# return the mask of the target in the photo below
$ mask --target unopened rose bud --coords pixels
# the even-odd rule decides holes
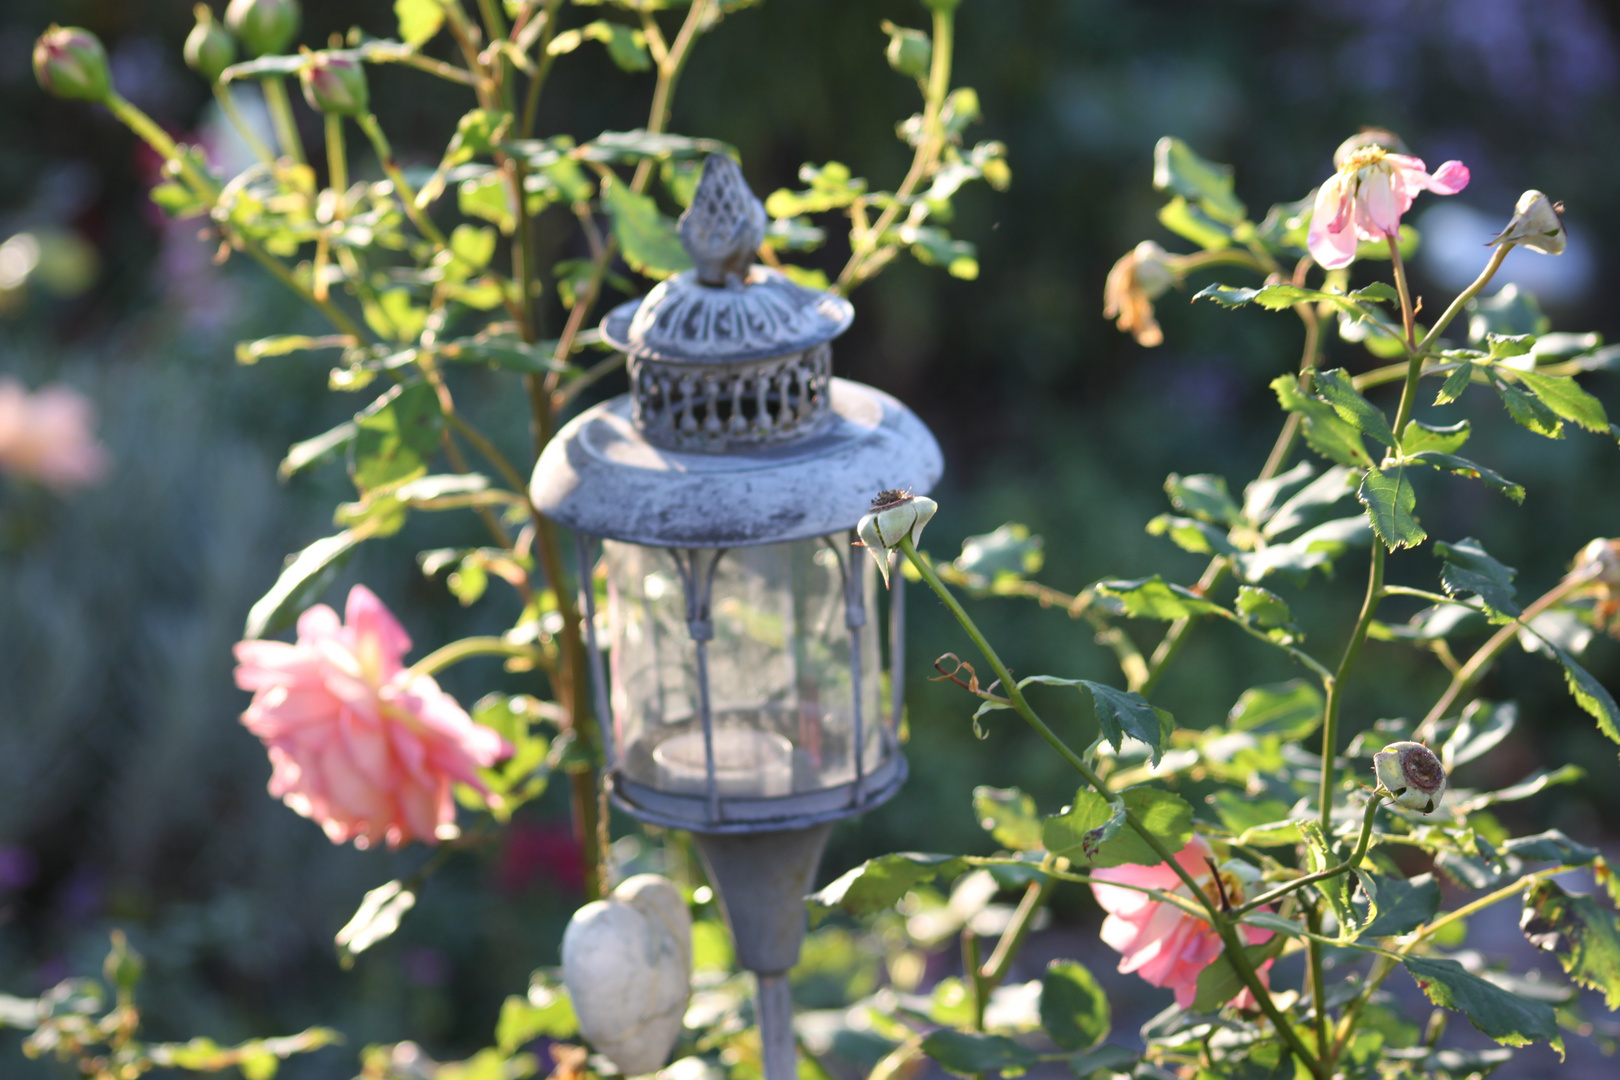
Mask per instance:
[[[938,506],[933,500],[903,492],[891,490],[882,492],[873,500],[871,511],[860,520],[856,528],[861,541],[876,561],[887,586],[892,552],[908,537],[914,545],[919,541],[924,527],[936,512]]]
[[[1552,203],[1541,191],[1531,190],[1523,193],[1516,204],[1514,216],[1503,231],[1491,241],[1491,245],[1507,243],[1517,244],[1539,252],[1554,255],[1562,254],[1566,246],[1566,234],[1562,221],[1563,203]]]
[[[892,68],[901,74],[919,78],[929,72],[932,56],[932,45],[928,36],[920,31],[897,26],[888,20],[883,20],[882,29],[890,38],[885,55]]]
[[[300,73],[300,80],[305,98],[312,109],[327,115],[355,117],[368,111],[369,96],[366,76],[359,59],[340,53],[322,52],[312,54]]]
[[[186,64],[210,83],[217,82],[221,73],[235,61],[237,48],[235,39],[215,21],[211,9],[205,4],[198,3],[195,8],[196,24],[185,40],[183,54]]]
[[[37,40],[32,57],[34,70],[40,86],[53,95],[64,99],[106,102],[111,94],[111,83],[105,50],[98,38],[86,29],[53,25]]]
[[[1374,756],[1374,769],[1377,780],[1395,802],[1404,807],[1427,814],[1433,812],[1443,797],[1447,784],[1446,772],[1439,759],[1429,748],[1418,742],[1403,741],[1390,744]]]
[[[251,57],[279,54],[285,51],[297,34],[301,20],[301,11],[298,0],[231,0],[225,15],[226,26],[236,37]]]

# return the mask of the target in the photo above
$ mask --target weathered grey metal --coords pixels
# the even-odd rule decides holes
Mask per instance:
[[[833,822],[871,810],[896,795],[908,775],[907,761],[884,734],[891,748],[884,762],[865,776],[859,799],[854,781],[814,791],[784,796],[764,797],[719,796],[719,823],[710,820],[710,799],[704,795],[685,795],[663,791],[619,773],[615,777],[612,795],[617,805],[636,818],[654,825],[717,835],[747,834]]]
[[[805,895],[811,891],[815,870],[831,829],[829,824],[743,835],[694,834],[694,838],[733,935],[739,966],[767,975],[787,972],[795,965],[806,929]]]
[[[726,452],[742,446],[783,441],[816,432],[830,419],[829,385],[832,375],[831,348],[824,343],[803,352],[732,364],[667,363],[640,359],[630,363],[632,419],[652,444],[672,449],[712,453]]]
[[[765,235],[768,219],[763,205],[748,187],[739,167],[732,159],[719,153],[707,157],[691,203],[678,221],[679,240],[691,259],[700,282],[710,286],[718,286],[741,280],[746,274]]]
[[[943,473],[943,457],[931,433],[908,408],[879,390],[840,378],[830,382],[831,417],[821,431],[780,444],[739,448],[725,454],[693,453],[655,446],[636,427],[627,395],[602,403],[569,422],[547,446],[535,468],[529,491],[536,507],[561,524],[588,535],[664,547],[732,547],[811,538],[850,529],[866,511],[873,493],[892,488],[927,493]]]

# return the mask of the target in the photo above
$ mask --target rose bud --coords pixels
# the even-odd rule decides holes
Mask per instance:
[[[1105,318],[1116,319],[1119,330],[1132,333],[1140,345],[1151,348],[1163,343],[1163,334],[1154,317],[1153,301],[1176,283],[1177,275],[1170,261],[1174,258],[1154,241],[1143,241],[1118,261],[1110,271],[1105,282]]]
[[[1446,773],[1438,757],[1426,746],[1418,742],[1403,741],[1390,744],[1374,756],[1374,769],[1377,780],[1395,802],[1404,807],[1424,813],[1432,813],[1442,800],[1447,784]]]
[[[216,22],[210,9],[206,4],[199,3],[194,9],[197,22],[184,42],[183,55],[187,66],[211,83],[217,82],[221,73],[235,61],[237,48],[235,39]]]
[[[1491,241],[1490,245],[1509,243],[1517,244],[1545,254],[1557,255],[1564,252],[1566,245],[1566,234],[1562,221],[1563,203],[1552,203],[1542,192],[1531,190],[1523,193],[1516,204],[1514,216],[1503,231]]]
[[[296,36],[301,22],[301,12],[298,0],[231,0],[225,15],[225,24],[252,57],[283,53]]]
[[[860,520],[856,528],[861,541],[876,561],[887,586],[892,553],[908,537],[916,545],[924,527],[937,510],[937,504],[931,499],[889,489],[874,498],[871,511]]]
[[[95,35],[81,28],[52,25],[36,42],[32,59],[37,80],[43,89],[60,98],[105,103],[112,91],[105,49]]]
[[[923,32],[898,26],[885,19],[882,24],[882,29],[890,38],[885,54],[890,66],[901,74],[919,78],[928,73],[931,64],[932,46],[929,37]]]
[[[368,111],[368,87],[365,73],[359,60],[347,54],[328,52],[313,53],[299,74],[304,96],[311,108],[326,115],[356,117]]]

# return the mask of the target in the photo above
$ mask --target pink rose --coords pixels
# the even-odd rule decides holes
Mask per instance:
[[[1175,906],[1138,891],[1094,884],[1093,890],[1100,905],[1109,913],[1101,929],[1101,940],[1123,955],[1118,970],[1123,973],[1135,972],[1151,985],[1173,989],[1178,1007],[1190,1008],[1196,997],[1198,975],[1221,955],[1223,944],[1210,925]],[[1194,899],[1181,879],[1170,866],[1127,865],[1092,871],[1091,877],[1163,891]],[[1207,857],[1214,856],[1208,842],[1196,835],[1176,856],[1176,860],[1212,899],[1218,895]],[[1231,904],[1242,903],[1244,883],[1237,875],[1223,871],[1221,878]],[[1245,925],[1240,930],[1250,944],[1264,943],[1273,936],[1271,931]],[[1258,1008],[1247,988],[1233,1000],[1239,1008]],[[1267,986],[1268,961],[1260,969],[1261,982]]]
[[[38,481],[54,488],[63,489],[96,483],[106,472],[106,453],[93,436],[94,408],[76,391],[61,385],[49,385],[32,394],[14,379],[0,378],[0,469]]]
[[[401,626],[372,592],[357,584],[348,596],[344,623],[328,605],[311,606],[299,619],[296,644],[251,639],[235,645],[237,685],[255,694],[241,721],[266,744],[274,769],[268,790],[296,812],[317,821],[335,844],[353,840],[360,849],[384,839],[392,849],[414,838],[430,843],[456,835],[452,783],[461,782],[487,794],[476,772],[513,752],[496,732],[480,726],[430,676],[411,672],[401,662],[411,643]]]
[[[1447,161],[1432,176],[1418,158],[1389,152],[1381,146],[1367,144],[1348,156],[1335,174],[1318,188],[1307,243],[1311,255],[1325,270],[1344,267],[1354,260],[1359,240],[1379,241],[1398,236],[1401,216],[1409,209],[1417,194],[1425,190],[1448,195],[1462,190],[1470,180],[1469,169],[1459,161]]]

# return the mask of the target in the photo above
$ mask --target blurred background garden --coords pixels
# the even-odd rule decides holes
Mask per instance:
[[[237,365],[236,340],[321,329],[317,316],[239,256],[218,267],[197,223],[166,220],[147,200],[157,161],[104,111],[49,98],[35,86],[27,55],[49,22],[86,26],[106,41],[119,90],[172,132],[236,155],[204,84],[180,63],[179,45],[194,22],[189,0],[7,0],[0,26],[0,377],[75,386],[94,402],[111,466],[103,483],[65,497],[12,481],[0,485],[0,993],[31,994],[99,966],[110,927],[123,927],[150,962],[144,997],[151,1036],[237,1039],[329,1023],[351,1044],[286,1066],[288,1077],[350,1077],[359,1045],[414,1037],[443,1059],[486,1045],[501,1000],[549,963],[583,886],[563,789],[523,811],[495,847],[454,857],[397,935],[341,971],[331,943],[365,891],[422,863],[424,850],[356,852],[267,796],[265,750],[236,720],[248,698],[232,684],[230,647],[286,555],[330,531],[329,505],[351,491],[338,466],[276,481],[287,444],[325,431],[366,402],[328,393],[326,365],[308,355]],[[1155,221],[1151,148],[1166,133],[1237,169],[1238,193],[1252,208],[1301,198],[1330,174],[1332,148],[1361,125],[1391,127],[1427,162],[1464,159],[1474,179],[1461,196],[1418,203],[1415,290],[1439,306],[1472,278],[1521,190],[1538,187],[1567,205],[1569,252],[1557,259],[1515,250],[1497,280],[1541,295],[1554,328],[1620,337],[1619,281],[1620,11],[1592,0],[966,0],[959,13],[957,83],[977,89],[984,119],[968,136],[1008,144],[1012,187],[963,193],[951,232],[978,245],[979,278],[968,282],[904,260],[854,295],[857,320],[835,349],[837,373],[884,388],[912,406],[938,434],[948,465],[926,547],[950,556],[964,537],[1018,521],[1046,540],[1041,580],[1070,593],[1103,576],[1136,577],[1170,565],[1190,584],[1204,562],[1146,534],[1168,472],[1226,474],[1236,490],[1259,470],[1282,418],[1267,382],[1299,362],[1297,320],[1186,302],[1212,274],[1158,302],[1166,344],[1145,350],[1101,318],[1103,280],[1112,262],[1144,237],[1187,250]],[[681,84],[672,130],[733,143],[756,192],[796,185],[801,162],[843,161],[878,185],[894,185],[907,162],[892,125],[911,111],[916,89],[885,64],[879,19],[922,25],[915,0],[768,0],[733,13],[702,44]],[[1018,785],[1054,811],[1074,790],[1061,765],[1008,720],[975,739],[964,694],[923,678],[934,655],[963,648],[960,632],[928,596],[912,592],[909,669],[910,783],[892,803],[835,831],[821,880],[883,851],[990,851],[970,803],[975,784]],[[1538,595],[1591,537],[1620,535],[1620,455],[1612,441],[1575,432],[1555,447],[1485,407],[1466,413],[1498,449],[1491,464],[1530,489],[1523,514],[1485,486],[1431,481],[1419,490],[1426,528],[1438,538],[1478,537]],[[1494,784],[1571,761],[1587,770],[1580,783],[1500,812],[1519,833],[1553,827],[1612,853],[1620,842],[1620,761],[1567,694],[1557,667],[1515,651],[1491,678],[1512,686],[1523,711],[1512,752],[1494,755]],[[477,542],[472,519],[418,516],[402,534],[360,551],[327,599],[362,579],[399,614],[422,652],[445,639],[509,627],[516,605],[496,593],[467,608],[415,568],[415,551]],[[1014,670],[1110,680],[1114,664],[1087,624],[1016,599],[980,599],[973,610]],[[1244,688],[1293,674],[1270,652],[1213,631],[1196,635],[1157,700],[1186,727],[1218,722]],[[632,129],[642,123],[647,87],[614,71],[604,50],[579,50],[555,71],[540,135]],[[468,99],[405,68],[375,68],[372,100],[404,163],[431,163]],[[1352,733],[1382,717],[1421,714],[1444,685],[1443,670],[1409,650],[1373,642],[1344,710]],[[330,0],[305,7],[305,43],[357,25],[384,37],[395,27],[390,0]],[[473,378],[460,398],[517,458],[527,443],[525,404]],[[1092,934],[1100,914],[1074,886],[1031,965]],[[533,689],[490,659],[461,665],[441,680],[465,705],[492,689]],[[1346,560],[1320,648],[1360,602],[1360,559]],[[22,1061],[13,1033],[0,1035],[0,1076],[47,1076],[54,1066]],[[1611,688],[1620,687],[1620,646],[1594,642],[1587,667]],[[1394,555],[1391,580],[1429,583],[1433,555]],[[1330,333],[1326,366],[1369,369],[1374,358]],[[880,961],[855,951],[830,960],[846,988]],[[1620,377],[1599,373],[1586,385],[1620,412]],[[801,1005],[836,1005],[841,991],[804,979]],[[846,253],[836,239],[806,261],[835,273]],[[1146,1017],[1169,996],[1131,983]],[[1081,704],[1053,697],[1052,714],[1076,719]],[[319,122],[298,102],[313,147]]]

